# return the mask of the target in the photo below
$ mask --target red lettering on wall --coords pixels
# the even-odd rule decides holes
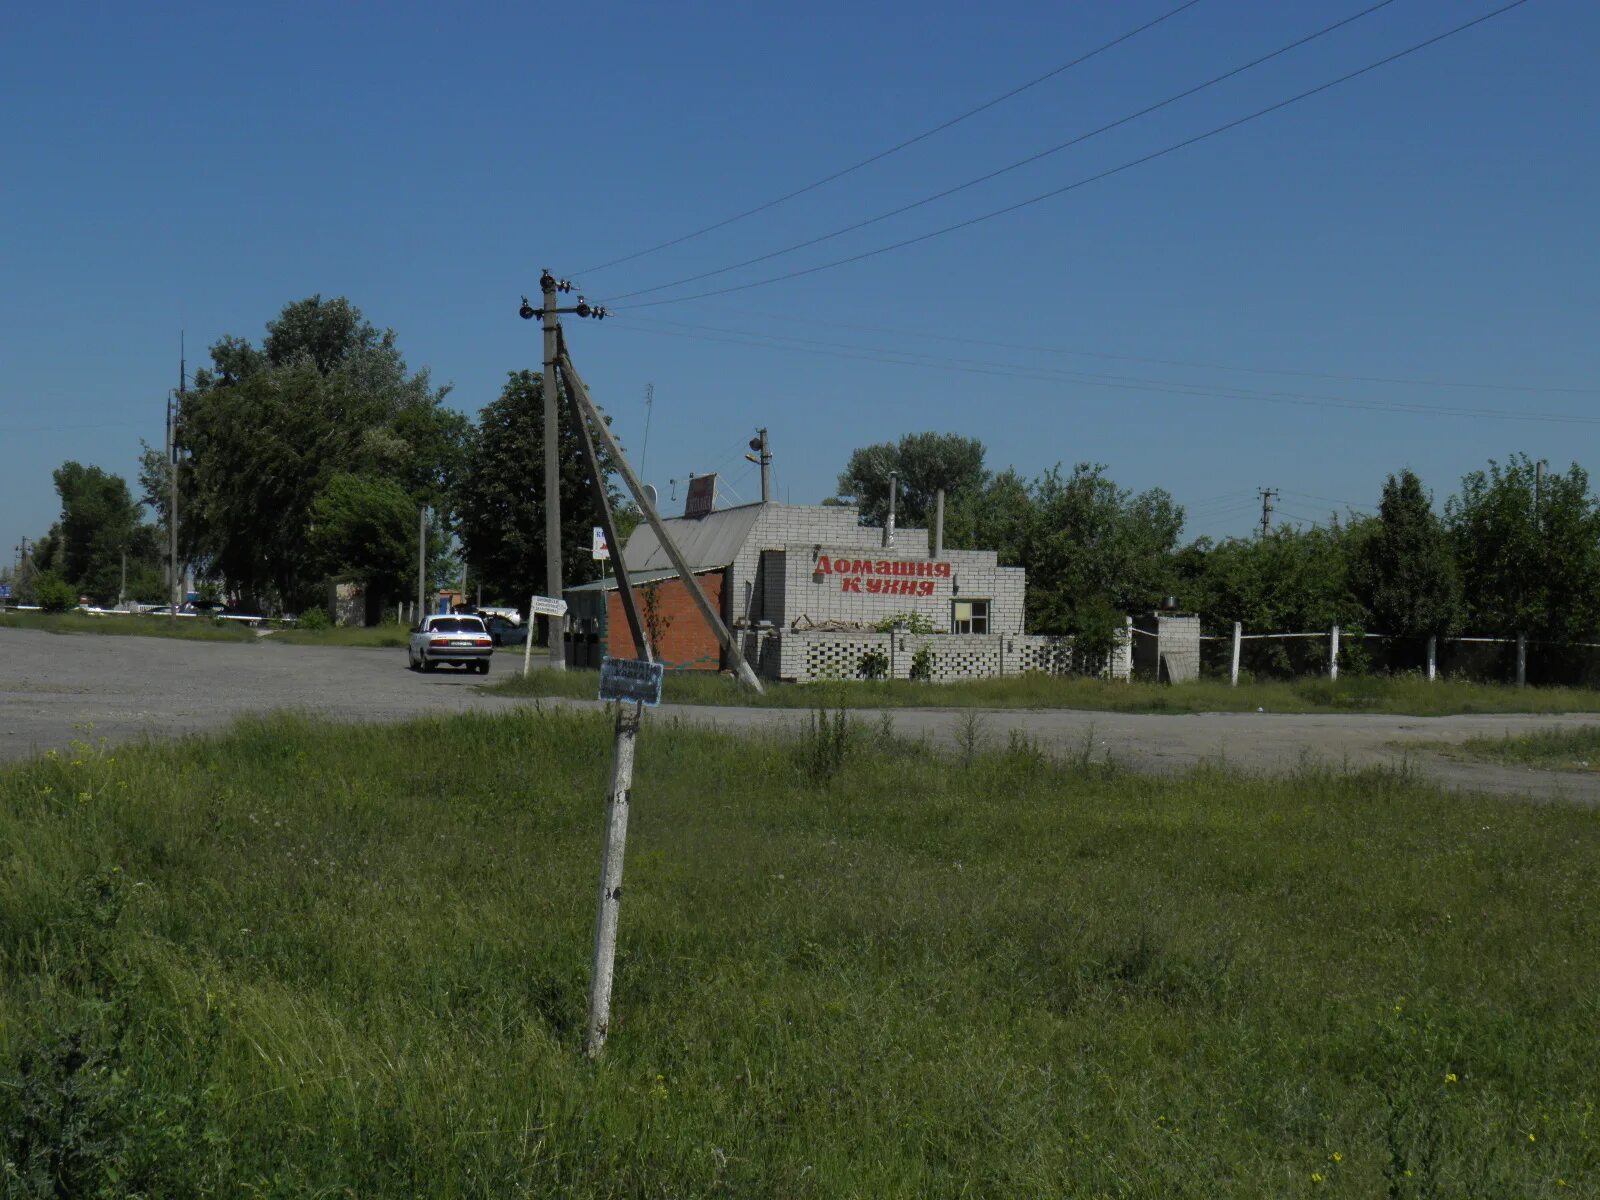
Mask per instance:
[[[941,561],[935,564],[935,572],[938,577],[943,578],[949,578],[952,574],[952,568],[950,563]]]
[[[862,591],[860,579],[855,578],[846,578],[841,581],[841,591],[859,593]]]

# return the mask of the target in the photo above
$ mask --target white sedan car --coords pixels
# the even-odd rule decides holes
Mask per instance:
[[[484,674],[488,673],[493,647],[492,639],[482,619],[477,616],[459,614],[455,615],[430,615],[411,633],[408,651],[410,669],[432,671],[441,663],[460,666]]]

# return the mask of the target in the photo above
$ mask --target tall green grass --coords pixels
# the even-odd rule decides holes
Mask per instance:
[[[255,632],[237,622],[223,622],[200,617],[181,617],[138,615],[92,615],[74,612],[54,614],[25,612],[0,612],[0,628],[31,629],[54,633],[88,633],[129,636],[181,638],[191,640],[243,642],[255,640]]]
[[[273,633],[268,640],[275,643],[301,645],[366,647],[375,648],[404,648],[409,644],[410,630],[408,626],[392,622],[370,627],[329,627],[318,629],[286,628]]]
[[[833,681],[802,684],[766,683],[763,695],[757,695],[728,677],[709,672],[668,672],[664,686],[664,700],[668,703],[803,708],[898,708],[902,707],[1055,708],[1151,713],[1263,711],[1280,713],[1371,712],[1416,715],[1532,712],[1600,712],[1600,691],[1568,688],[1521,688],[1447,680],[1430,683],[1419,677],[1312,679],[1289,682],[1245,682],[1235,689],[1222,681],[1205,679],[1175,686],[1035,674],[943,684],[902,681]],[[516,697],[555,696],[594,699],[599,691],[597,671],[537,672],[505,678],[490,690]]]
[[[1395,773],[1145,779],[1088,759],[1059,765],[1022,739],[1001,748],[976,723],[951,758],[837,715],[815,718],[792,739],[744,740],[661,721],[640,735],[611,1040],[600,1065],[582,1058],[581,1038],[611,727],[604,714],[518,710],[374,729],[266,719],[214,740],[53,756],[0,771],[0,1118],[6,1195],[363,1197],[1564,1196],[1600,1191],[1595,1072],[1600,816],[1448,795]]]
[[[1479,760],[1512,765],[1584,771],[1600,771],[1600,728],[1560,729],[1556,727],[1513,736],[1509,733],[1501,737],[1475,737],[1447,748],[1450,753]]]

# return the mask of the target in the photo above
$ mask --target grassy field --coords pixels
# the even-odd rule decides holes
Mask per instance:
[[[1474,713],[1600,712],[1600,691],[1566,688],[1518,688],[1454,681],[1429,682],[1415,677],[1312,679],[1289,682],[1250,682],[1233,689],[1225,681],[1207,680],[1176,686],[1029,675],[937,685],[904,681],[823,682],[808,684],[767,684],[764,695],[755,695],[730,678],[709,672],[668,672],[663,696],[667,703],[804,708],[826,707],[883,708],[917,707],[1052,708],[1136,712],[1371,712],[1419,715]],[[492,690],[513,696],[556,696],[593,699],[598,693],[598,674],[592,671],[540,672],[502,679]]]
[[[599,1066],[580,1054],[610,728],[605,713],[499,714],[361,729],[277,718],[214,740],[53,756],[0,771],[0,1108],[6,1196],[325,1197],[1566,1196],[1600,1192],[1594,1033],[1599,1015],[1600,815],[1446,795],[1398,774],[1307,772],[1274,782],[1209,772],[1178,780],[1134,777],[1091,762],[1052,763],[1026,744],[975,746],[948,758],[837,716],[793,741],[741,739],[658,723],[640,738],[612,1039]]]
[[[1483,761],[1548,769],[1587,771],[1600,771],[1600,729],[1548,729],[1517,736],[1472,738],[1449,748],[1451,754]]]
[[[223,622],[197,617],[182,617],[134,615],[98,616],[74,612],[52,614],[29,612],[0,612],[0,628],[32,629],[61,634],[86,633],[129,636],[174,637],[194,640],[244,642],[256,640],[254,631],[236,622]]]

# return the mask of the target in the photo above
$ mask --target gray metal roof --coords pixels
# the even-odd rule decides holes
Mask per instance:
[[[700,518],[666,518],[663,523],[692,569],[696,570],[721,568],[730,565],[747,541],[764,505],[756,503],[717,511]],[[641,524],[629,538],[624,553],[629,572],[638,572],[671,567],[671,562],[649,524]]]
[[[638,571],[629,568],[630,583],[636,587],[645,584],[676,577],[676,570],[669,567],[665,569],[654,569]],[[613,574],[597,580],[578,585],[567,586],[563,593],[610,591],[618,588],[617,577]]]

